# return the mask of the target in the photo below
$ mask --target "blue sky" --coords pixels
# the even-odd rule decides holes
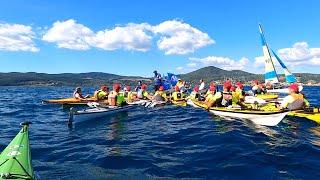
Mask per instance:
[[[274,0],[264,1],[200,1],[166,0],[153,2],[149,1],[70,1],[57,0],[53,1],[12,1],[0,2],[0,72],[38,72],[53,73],[76,72],[104,72],[125,75],[133,75],[150,76],[155,68],[161,72],[185,73],[209,65],[213,65],[227,70],[238,69],[258,73],[263,73],[263,64],[261,60],[262,52],[258,28],[258,22],[262,23],[269,46],[278,53],[293,72],[306,72],[319,73],[320,63],[320,15],[319,11],[320,1],[278,1]]]

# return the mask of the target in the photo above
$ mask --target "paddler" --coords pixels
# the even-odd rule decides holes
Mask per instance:
[[[229,107],[227,106],[232,105],[232,94],[230,90],[232,86],[231,82],[228,80],[224,82],[223,87],[222,98],[221,105],[225,107]]]
[[[109,87],[108,87],[104,85],[103,84],[99,90],[95,91],[94,96],[95,99],[99,100],[103,100],[108,98],[109,92]]]
[[[207,106],[208,109],[213,106],[217,106],[221,104],[218,102],[221,101],[222,96],[221,92],[217,92],[216,89],[216,87],[214,83],[211,83],[205,97],[206,98],[204,102]]]
[[[82,93],[82,89],[80,87],[76,87],[76,88],[73,94],[73,97],[77,99],[83,100],[90,97],[90,95],[83,96]]]
[[[136,93],[137,92],[141,89],[142,83],[142,81],[139,81],[137,86],[135,88]]]
[[[199,87],[197,86],[195,86],[193,90],[190,94],[188,98],[191,99],[199,99],[200,96],[199,91]]]
[[[204,93],[205,89],[205,83],[203,79],[200,79],[199,84],[199,89],[200,93]]]
[[[245,101],[244,100],[245,93],[243,84],[241,82],[237,82],[236,84],[236,88],[235,89],[233,93],[232,91],[232,101],[233,105],[243,105],[241,104]],[[232,88],[231,91],[233,90]]]
[[[291,84],[288,88],[289,92],[289,95],[284,98],[280,106],[278,106],[279,109],[283,109],[296,110],[305,108],[308,104],[306,103],[309,103],[305,100],[304,95],[299,92],[299,88],[298,84],[294,83],[295,84]]]
[[[171,97],[173,101],[184,101],[185,100],[184,96],[182,92],[180,92],[180,88],[177,86],[175,86],[175,90],[172,94],[172,97]]]
[[[155,93],[153,97],[153,100],[158,101],[167,101],[166,91],[165,93],[164,88],[165,87],[161,86],[159,88]]]
[[[126,90],[127,100],[130,102],[136,99],[137,97],[137,93],[136,92],[132,92],[131,89],[131,87],[130,86],[126,86]]]
[[[259,81],[257,80],[253,80],[252,83],[252,91],[254,95],[254,96],[258,94],[261,94],[261,90],[259,85]]]
[[[180,90],[184,85],[183,81],[179,78],[177,82],[175,87],[178,87]]]
[[[157,91],[162,84],[162,78],[160,72],[159,74],[156,70],[152,73],[154,73],[154,90]]]
[[[108,101],[109,105],[114,106],[121,106],[126,103],[125,102],[124,96],[119,94],[121,87],[121,85],[117,83],[115,84],[113,84],[113,91],[111,91],[108,97]]]
[[[147,87],[144,83],[143,85],[142,83],[141,88],[142,89],[138,90],[137,95],[137,97],[140,99],[151,99],[151,98],[148,92],[147,91]]]

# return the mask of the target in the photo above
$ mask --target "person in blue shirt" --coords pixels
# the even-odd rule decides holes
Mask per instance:
[[[157,91],[162,84],[162,80],[160,72],[159,74],[156,70],[152,73],[154,73],[154,90]]]

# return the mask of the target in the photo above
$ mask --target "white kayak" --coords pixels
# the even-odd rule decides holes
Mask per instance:
[[[246,119],[251,121],[256,124],[260,125],[269,126],[275,126],[279,124],[282,120],[289,112],[277,111],[279,112],[269,112],[253,111],[235,110],[231,110],[219,108],[211,108],[209,111],[215,115],[220,116],[235,118],[242,119]]]
[[[279,89],[269,89],[268,88],[267,93],[278,93],[285,94],[289,94],[289,89],[287,88],[281,88]],[[299,91],[300,93],[303,89],[303,86],[299,85]]]
[[[146,103],[145,106],[145,107],[152,108],[166,105],[168,103],[165,101],[150,101]]]
[[[290,112],[282,111],[270,111],[250,110],[243,110],[239,107],[237,108],[217,107],[212,107],[208,110],[215,115],[225,117],[229,117],[237,119],[246,119],[251,121],[256,124],[260,125],[269,126],[275,126]],[[199,101],[192,99],[186,102],[193,107],[202,108],[207,108],[207,106],[203,103]]]
[[[126,111],[132,108],[134,106],[128,105],[126,106],[120,107],[116,106],[100,107],[91,108],[83,110],[78,110],[80,111],[75,110],[72,108],[70,109],[69,118],[69,124],[76,123],[78,123],[94,119],[103,117],[107,115],[111,115],[112,114],[121,112]]]
[[[196,105],[191,99],[188,99],[187,102],[187,104],[193,107],[197,108],[201,108],[201,107]]]
[[[146,104],[146,103],[150,102],[150,100],[146,100],[140,99],[142,100],[136,100],[131,102],[127,102],[127,104],[132,105],[140,105],[145,106]]]

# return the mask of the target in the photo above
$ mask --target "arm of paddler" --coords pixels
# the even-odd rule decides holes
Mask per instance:
[[[283,100],[281,104],[279,106],[278,104],[278,109],[283,110],[281,109],[286,109],[288,106],[291,101],[292,103],[292,97],[290,96],[286,96]]]
[[[310,105],[309,101],[305,98],[304,99],[304,103],[305,107],[310,107]]]

